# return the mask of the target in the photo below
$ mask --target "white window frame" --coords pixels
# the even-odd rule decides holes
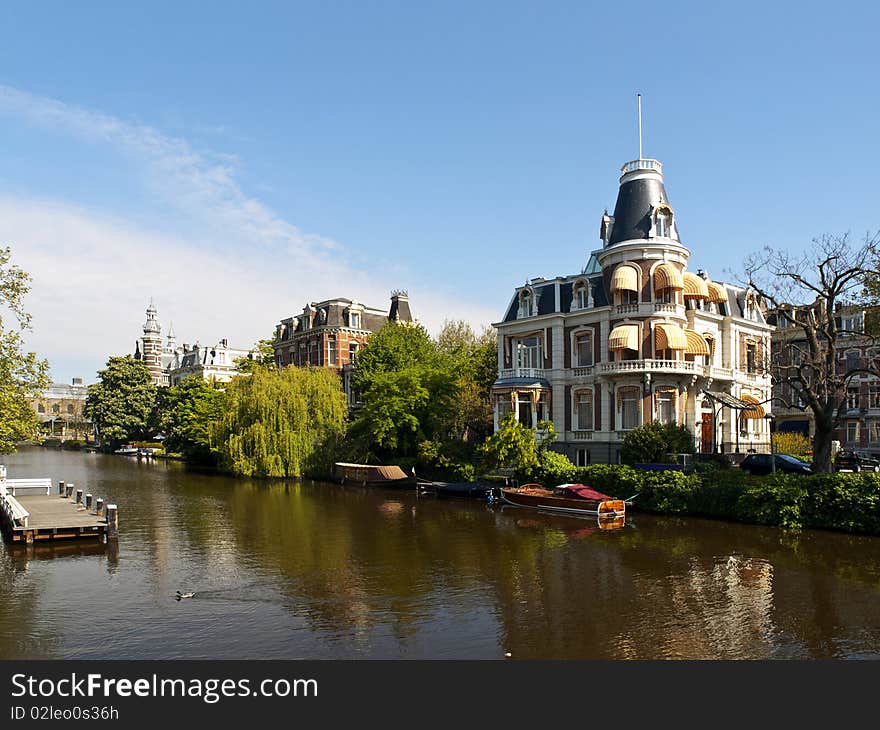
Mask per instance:
[[[594,409],[595,403],[594,395],[592,389],[581,389],[573,393],[573,409],[576,425],[576,430],[581,431],[593,431],[595,427],[595,413]],[[581,419],[581,407],[583,404],[588,410],[588,419]],[[586,423],[581,421],[586,420]]]

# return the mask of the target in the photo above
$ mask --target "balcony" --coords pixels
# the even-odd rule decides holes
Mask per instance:
[[[682,318],[686,318],[686,310],[684,306],[676,303],[654,302],[623,304],[616,305],[616,313],[621,315],[632,314],[641,316],[664,315],[674,315]]]
[[[600,368],[603,374],[654,372],[661,372],[694,374],[698,372],[694,362],[689,361],[645,359],[643,360],[628,360],[601,364]]]
[[[574,441],[588,441],[593,439],[593,431],[580,430],[572,431],[572,437]]]
[[[572,375],[577,378],[582,378],[589,377],[593,375],[595,371],[595,366],[586,366],[582,367],[576,367],[572,368]]]
[[[710,377],[714,379],[733,380],[733,368],[728,368],[708,365],[703,367],[703,373],[705,377]]]
[[[514,368],[512,369],[502,369],[500,372],[500,378],[517,378],[540,379],[546,378],[546,370],[535,368]]]

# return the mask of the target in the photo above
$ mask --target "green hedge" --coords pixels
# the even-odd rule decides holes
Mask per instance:
[[[866,534],[880,535],[880,474],[872,473],[821,474],[806,476],[782,474],[754,477],[737,470],[690,473],[675,471],[641,471],[625,465],[592,465],[575,469],[571,481],[586,484],[615,497],[627,498],[638,492],[634,505],[641,511],[662,514],[704,516],[793,529],[814,528]]]

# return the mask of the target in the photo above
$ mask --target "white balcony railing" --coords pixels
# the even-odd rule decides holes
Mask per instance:
[[[573,440],[578,441],[584,441],[593,439],[593,431],[580,430],[572,431]]]
[[[546,370],[535,368],[514,368],[512,369],[502,369],[500,372],[500,378],[546,378]]]
[[[692,373],[696,372],[696,366],[694,362],[690,361],[645,359],[643,360],[627,360],[601,364],[601,373],[618,373],[652,371],[671,372]]]
[[[733,379],[733,369],[729,368],[714,366],[703,366],[704,376],[719,379]]]
[[[594,375],[595,366],[585,366],[583,367],[577,367],[573,368],[572,372],[573,376],[578,377],[586,377]]]
[[[640,159],[630,161],[624,164],[621,169],[622,174],[643,170],[655,170],[659,173],[662,173],[662,164],[658,161],[654,159]]]
[[[623,304],[617,305],[616,310],[617,314],[639,313],[640,309],[640,305],[637,303],[632,303],[630,304]]]

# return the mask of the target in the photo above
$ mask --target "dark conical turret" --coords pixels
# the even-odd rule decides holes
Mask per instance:
[[[606,246],[626,241],[659,237],[669,239],[680,243],[672,209],[669,203],[664,186],[661,163],[652,159],[640,159],[623,164],[619,190],[612,222],[605,241]],[[603,223],[603,231],[607,230]]]

